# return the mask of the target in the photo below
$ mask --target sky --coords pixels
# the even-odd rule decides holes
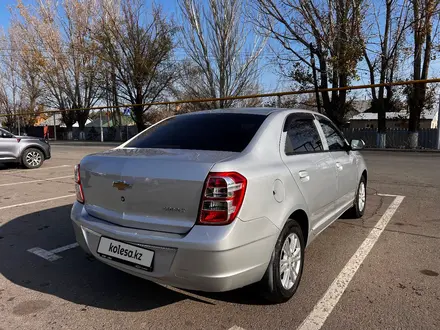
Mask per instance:
[[[3,27],[7,26],[9,19],[9,12],[7,6],[13,5],[12,4],[16,1],[10,0],[0,0],[1,1],[0,10],[0,23]]]
[[[274,55],[267,47],[262,55],[262,58],[259,63],[261,74],[259,80],[261,91],[267,93],[277,91],[289,90],[289,86],[290,84],[283,81],[277,73],[275,67],[270,65],[274,56]],[[16,5],[16,0],[0,0],[0,27],[7,31],[10,16],[8,7]],[[178,19],[178,6],[176,0],[154,0],[157,4],[161,5],[165,13],[174,18]],[[440,57],[432,62],[431,71],[431,77],[436,77],[440,76]],[[369,83],[369,78],[368,74],[364,69],[359,71],[360,80],[353,83],[356,85]],[[177,50],[176,55],[178,57],[183,55],[181,50]],[[22,0],[26,4],[34,2],[36,0]],[[356,92],[357,95],[364,98],[364,93]],[[146,1],[147,3],[151,1]]]
[[[259,64],[261,68],[261,75],[259,76],[261,92],[266,93],[287,89],[287,87],[283,87],[279,75],[275,72],[274,68],[269,68],[267,60],[267,57],[271,55],[267,55],[262,58]],[[0,0],[0,27],[6,31],[8,29],[10,16],[9,8],[15,6],[17,1],[15,0]],[[155,3],[161,5],[164,12],[168,14],[171,17],[177,18],[178,12],[177,0],[155,0]],[[35,0],[23,0],[23,4],[30,4],[35,2]],[[177,50],[176,56],[183,56],[182,51]],[[265,54],[269,54],[269,50],[265,50]]]

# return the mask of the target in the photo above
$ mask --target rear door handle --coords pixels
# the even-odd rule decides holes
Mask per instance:
[[[336,163],[336,168],[340,171],[342,171],[343,170],[343,166],[339,163]]]
[[[299,171],[299,177],[302,182],[308,182],[310,180],[310,176],[309,176],[308,172],[303,170],[304,171]]]

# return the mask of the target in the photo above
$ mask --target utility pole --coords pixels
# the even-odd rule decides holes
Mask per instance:
[[[440,150],[440,92],[439,94],[439,102],[438,107],[439,109],[437,113],[437,149]]]
[[[311,62],[313,78],[313,82],[314,86],[315,94],[317,105],[317,109],[320,114],[321,112],[320,96],[319,94],[317,78],[315,62],[314,54],[313,49],[313,45],[314,44],[310,43],[310,50]]]

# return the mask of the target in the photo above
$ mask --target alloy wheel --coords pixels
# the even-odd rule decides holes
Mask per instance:
[[[359,186],[358,197],[358,203],[359,211],[361,211],[361,213],[364,209],[366,200],[366,191],[364,182],[361,182]]]
[[[26,160],[27,164],[33,167],[40,165],[42,159],[41,154],[36,151],[30,151],[26,156]]]
[[[302,260],[301,259],[301,247],[300,240],[296,233],[290,233],[286,238],[283,245],[280,258],[280,279],[284,289],[289,290],[293,287],[296,282],[298,278]]]

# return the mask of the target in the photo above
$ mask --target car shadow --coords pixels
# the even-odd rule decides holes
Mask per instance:
[[[225,302],[236,304],[247,305],[272,305],[273,303],[263,298],[263,296],[258,293],[260,290],[256,284],[254,284],[242,288],[226,292],[208,292],[188,291],[194,293],[202,297]]]
[[[6,162],[8,163],[0,163],[0,171],[5,170],[15,169],[19,169],[21,168],[19,164],[10,162]]]
[[[73,243],[75,239],[70,218],[71,205],[67,205],[23,215],[4,223],[0,223],[0,273],[11,282],[22,287],[58,297],[76,304],[112,310],[125,311],[143,311],[157,308],[187,299],[215,305],[210,299],[243,304],[264,304],[263,300],[249,287],[225,293],[203,293],[169,289],[165,287],[120,271],[87,256],[79,247],[58,253],[62,258],[52,262],[27,251],[32,248],[38,247],[47,251]]]
[[[358,219],[353,219],[353,215],[351,211],[352,210],[349,210],[345,212],[339,217],[339,220],[349,220],[358,221]],[[376,190],[369,187],[367,187],[366,192],[367,197],[367,201],[368,203],[369,199],[375,196],[376,196],[377,192]],[[374,212],[371,210],[374,210],[370,208],[368,204],[365,210],[364,216],[362,217],[367,218],[368,218],[372,216]]]

